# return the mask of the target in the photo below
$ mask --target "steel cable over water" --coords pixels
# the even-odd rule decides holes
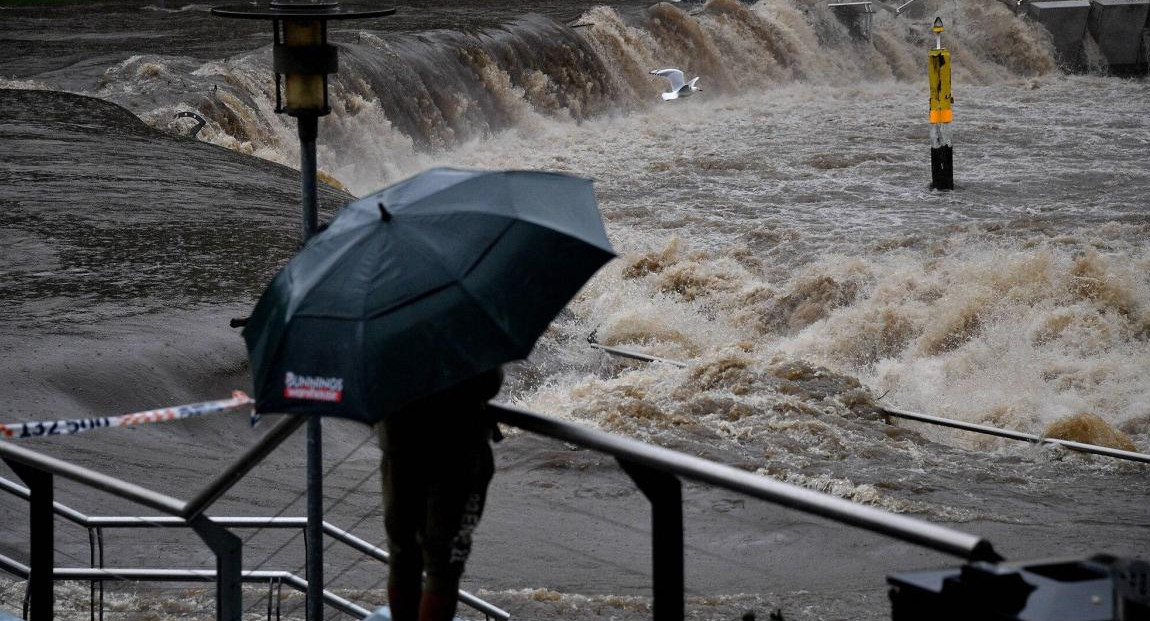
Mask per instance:
[[[884,415],[890,416],[978,433],[1039,444],[1049,444],[1063,447],[1073,451],[1093,454],[1131,461],[1150,463],[1150,455],[1092,444],[1047,437],[1021,432],[912,412],[898,408],[877,406]],[[591,347],[608,354],[647,362],[669,364],[683,369],[688,366],[685,362],[663,358],[603,345],[595,342],[593,333],[588,339]]]

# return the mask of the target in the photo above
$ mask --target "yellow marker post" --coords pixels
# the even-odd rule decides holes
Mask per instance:
[[[930,120],[931,124],[949,123],[953,120],[951,82],[950,53],[945,49],[934,49],[929,52],[930,106]]]
[[[941,18],[936,18],[931,31],[936,34],[936,47],[929,51],[928,61],[930,97],[931,149],[932,179],[931,188],[941,190],[953,190],[952,150],[949,125],[953,121],[951,82],[951,61],[949,51],[941,47],[941,33],[945,30]]]

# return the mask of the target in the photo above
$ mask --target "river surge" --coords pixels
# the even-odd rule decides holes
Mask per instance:
[[[1061,73],[1046,34],[994,0],[926,3],[918,15],[877,14],[869,40],[857,38],[822,2],[713,0],[705,4],[583,6],[571,14],[504,14],[475,28],[340,29],[341,71],[332,83],[333,114],[321,120],[319,162],[327,180],[360,196],[433,165],[559,170],[592,177],[611,239],[621,255],[596,276],[543,337],[529,361],[514,367],[502,399],[539,411],[708,457],[845,498],[956,525],[1021,535],[1002,544],[1012,554],[1067,552],[1105,547],[1116,554],[1146,549],[1144,467],[882,418],[878,408],[888,405],[1022,431],[1150,452],[1150,218],[1146,211],[1150,133],[1146,82]],[[290,166],[297,158],[294,121],[275,113],[268,46],[212,59],[192,52],[136,51],[128,38],[105,67],[61,68],[6,80],[6,86],[74,91],[116,103],[168,136],[183,136],[191,122],[173,117],[185,109],[206,117],[200,140]],[[116,269],[121,286],[44,289],[36,257],[8,263],[21,283],[19,308],[45,314],[7,324],[63,334],[78,322],[68,305],[108,320],[102,303],[158,313],[157,300],[180,300],[200,313],[216,291],[229,312],[240,313],[292,247],[268,226],[295,227],[294,203],[274,217],[222,202],[211,206],[213,218],[259,224],[195,248],[201,271],[223,280],[216,288],[169,270],[150,280]],[[935,14],[948,24],[943,39],[955,62],[955,192],[930,191],[925,59]],[[570,575],[554,595],[480,557],[477,580],[532,611],[547,603],[640,609],[631,587],[613,588],[588,572]],[[666,104],[657,97],[665,83],[647,72],[667,65],[700,77],[703,93]],[[598,342],[684,362],[686,367],[613,359],[586,343],[592,334]],[[540,474],[515,460],[504,464],[509,481],[541,488]],[[230,382],[244,375],[239,342],[221,356]],[[121,407],[114,397],[53,401],[65,407]],[[184,363],[152,353],[168,386]],[[6,245],[6,257],[67,242],[46,237],[41,244]],[[590,485],[599,507],[613,502],[614,484]],[[165,11],[206,21],[205,6],[186,5]],[[620,596],[610,605],[569,595],[590,591]],[[1053,523],[1072,529],[1063,542],[1044,529]],[[57,272],[71,267],[67,252],[55,254]],[[258,254],[265,247],[268,268],[250,269]],[[333,434],[341,442],[359,442],[349,430]],[[515,538],[492,521],[492,537]],[[39,393],[22,404],[28,412],[45,397]],[[196,314],[195,330],[217,330]],[[211,342],[230,342],[221,324]],[[55,380],[40,392],[71,390]],[[585,465],[555,468],[575,477]],[[239,256],[248,269],[230,271]]]

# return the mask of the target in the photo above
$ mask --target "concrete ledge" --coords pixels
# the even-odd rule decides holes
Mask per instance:
[[[1150,0],[1092,0],[1088,21],[1088,30],[1101,49],[1103,55],[1111,68],[1134,67],[1145,64],[1146,60],[1142,50],[1142,30],[1146,26],[1150,9]]]
[[[1060,64],[1069,69],[1080,69],[1084,67],[1084,42],[1091,5],[1090,0],[1049,0],[1031,2],[1025,5],[1028,16],[1043,26],[1051,33]]]
[[[840,22],[846,25],[852,37],[856,39],[869,39],[870,35],[872,17],[875,11],[870,1],[855,1],[848,0],[840,2],[834,2],[827,5]]]

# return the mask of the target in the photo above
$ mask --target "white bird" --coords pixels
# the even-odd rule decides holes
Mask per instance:
[[[689,96],[693,93],[702,89],[695,85],[700,77],[695,77],[689,82],[685,82],[683,72],[677,69],[668,68],[650,71],[650,74],[665,77],[670,83],[671,90],[660,95],[665,100],[671,100]]]

